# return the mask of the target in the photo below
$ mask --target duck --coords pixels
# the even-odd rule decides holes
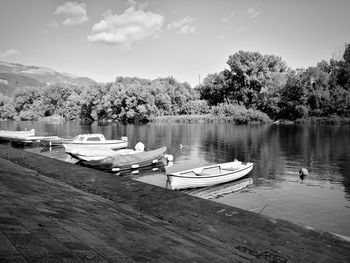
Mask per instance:
[[[309,173],[307,169],[305,168],[301,168],[299,171],[299,176],[303,183],[304,178],[309,175]]]

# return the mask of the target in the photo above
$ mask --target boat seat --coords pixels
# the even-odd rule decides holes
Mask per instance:
[[[180,173],[180,175],[192,176],[196,176],[199,175],[193,172],[193,171],[189,171],[189,172]]]
[[[219,174],[221,171],[220,166],[214,166],[216,167],[205,168],[199,173],[197,173],[198,176],[202,176],[211,175]]]
[[[229,171],[235,171],[239,169],[239,167],[224,167],[226,168],[222,168],[222,170]]]

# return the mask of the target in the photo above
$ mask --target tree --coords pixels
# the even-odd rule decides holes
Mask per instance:
[[[272,86],[270,84],[275,73],[282,73],[286,71],[287,67],[284,61],[279,57],[272,55],[262,55],[258,52],[248,52],[241,51],[230,56],[227,63],[230,67],[231,79],[230,84],[230,88],[233,98],[244,105],[248,108],[257,108],[262,107],[259,103],[259,94],[263,88],[268,89]]]
[[[303,84],[302,78],[301,77],[304,72],[302,69],[296,72],[292,72],[288,74],[287,81],[285,87],[281,91],[281,101],[279,105],[281,109],[280,118],[293,120],[299,118],[304,118],[308,116],[309,109],[307,105],[308,91]]]
[[[46,88],[42,90],[42,97],[43,105],[45,109],[45,116],[50,116],[56,114],[63,116],[65,110],[64,105],[67,100],[74,91],[74,88],[69,86],[59,85],[54,85],[52,86],[46,87]]]
[[[342,60],[340,61],[339,61],[337,73],[337,84],[347,90],[350,90],[350,43],[348,43],[345,45],[345,49]]]
[[[16,90],[14,100],[14,106],[17,113],[22,119],[29,120],[34,117],[44,116],[44,112],[45,112],[42,102],[42,90],[41,88],[33,87],[26,87],[20,90]],[[32,107],[35,102],[35,107],[32,108]]]
[[[13,103],[13,99],[10,97],[3,95],[0,94],[0,119],[14,119],[16,115],[16,111],[15,111]]]
[[[272,73],[269,80],[264,87],[262,87],[258,95],[259,101],[257,109],[267,114],[270,118],[275,119],[279,118],[281,110],[279,106],[281,102],[281,95],[282,91],[286,84],[288,74],[284,72],[283,73],[277,72]]]
[[[67,99],[64,103],[63,106],[64,110],[63,113],[63,117],[67,120],[76,120],[80,119],[81,115],[82,102],[81,99],[80,95],[75,92],[73,92]]]
[[[230,78],[227,78],[227,75],[231,73],[227,71],[223,71],[219,73],[210,74],[203,80],[203,84],[199,87],[200,89],[200,98],[208,101],[210,105],[214,105],[215,106],[220,103],[229,102],[230,91],[229,90],[229,86],[227,82]]]

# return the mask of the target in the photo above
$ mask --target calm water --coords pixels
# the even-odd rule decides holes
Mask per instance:
[[[285,219],[293,222],[350,237],[350,127],[340,126],[279,126],[275,125],[261,126],[238,126],[230,124],[165,124],[125,125],[114,123],[84,125],[78,122],[70,122],[59,124],[53,124],[40,122],[0,122],[0,129],[15,129],[34,128],[42,135],[74,136],[81,133],[102,133],[109,139],[117,139],[123,136],[128,136],[131,147],[139,141],[143,142],[149,150],[162,146],[166,146],[169,154],[174,155],[174,162],[172,166],[166,167],[166,172],[178,171],[204,165],[231,161],[235,158],[254,163],[254,168],[249,177],[237,183],[232,183],[213,188],[209,188],[192,191],[182,191],[186,194],[192,194],[206,198],[211,197],[214,201],[238,207],[273,217]],[[166,187],[166,178],[164,170],[155,171],[145,170],[134,176],[135,179],[162,187]],[[63,148],[58,148],[47,153],[41,149],[26,149],[50,156],[65,156]],[[311,174],[302,182],[297,173],[301,167],[307,168]]]

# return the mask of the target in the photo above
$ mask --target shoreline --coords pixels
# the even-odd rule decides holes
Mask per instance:
[[[254,262],[265,255],[271,255],[267,258],[263,258],[268,262],[295,262],[301,260],[306,260],[312,262],[317,262],[321,260],[333,259],[333,262],[343,262],[350,259],[350,243],[331,233],[308,229],[284,220],[270,218],[256,213],[183,194],[183,193],[162,188],[95,170],[67,163],[54,159],[1,145],[0,150],[0,158],[11,162],[24,168],[29,169],[40,175],[60,181],[82,191],[102,197],[113,202],[116,207],[123,206],[129,207],[143,214],[170,225],[174,228],[175,233],[184,231],[188,234],[198,234],[203,237],[212,239],[224,246],[231,247],[255,258],[250,258],[249,262]],[[274,257],[281,261],[272,261]]]
[[[280,120],[282,119],[267,121],[269,122],[255,121],[249,121],[233,118],[235,117],[223,116],[217,116],[210,114],[198,114],[196,115],[169,115],[154,117],[149,121],[149,123],[232,123],[238,125],[267,125],[271,124],[286,125],[313,125],[317,126],[320,125],[335,126],[339,125],[342,126],[346,126],[350,125],[350,117],[341,117],[337,116],[331,117],[314,117],[314,116],[303,119],[297,119],[292,121],[288,120]],[[41,122],[47,122],[54,123],[71,122],[66,120],[61,117],[51,117],[40,118],[36,121]],[[108,119],[104,120],[87,120],[81,119],[79,120],[72,120],[72,122],[77,122],[91,123],[95,122],[102,123],[114,123],[112,122],[128,124],[121,121]],[[21,120],[16,120],[0,119],[0,121],[10,121],[15,122]],[[148,123],[148,122],[140,122],[136,121],[134,122],[130,122],[135,124],[140,123]]]

